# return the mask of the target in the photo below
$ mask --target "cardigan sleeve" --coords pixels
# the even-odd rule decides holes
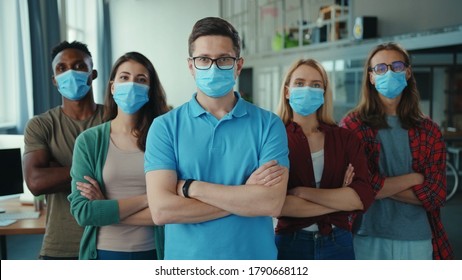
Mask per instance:
[[[78,224],[82,226],[101,226],[119,223],[120,221],[118,204],[116,200],[90,200],[80,194],[76,184],[78,182],[87,182],[83,176],[88,176],[98,181],[101,187],[103,185],[101,173],[96,169],[101,167],[98,163],[98,156],[101,156],[101,153],[106,154],[107,151],[100,151],[96,142],[102,142],[101,134],[96,133],[98,128],[104,131],[104,125],[82,132],[77,139],[74,147],[73,160],[71,170],[71,175],[72,179],[71,186],[72,191],[68,198],[70,202],[70,206],[71,213],[75,218]]]

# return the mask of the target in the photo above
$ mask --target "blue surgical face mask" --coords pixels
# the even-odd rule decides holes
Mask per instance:
[[[218,69],[214,64],[210,69],[206,70],[202,70],[196,69],[196,84],[199,89],[209,97],[218,98],[224,96],[232,90],[235,84],[234,69],[224,70]]]
[[[114,100],[118,106],[124,113],[128,114],[132,114],[136,113],[139,109],[149,101],[148,93],[149,91],[149,86],[142,84],[131,82],[126,82],[122,83],[114,83],[114,87],[115,87],[113,95]]]
[[[308,86],[306,87],[293,87],[289,88],[290,93],[289,102],[292,109],[298,114],[303,116],[307,116],[316,112],[324,103],[324,90],[320,88],[313,88]]]
[[[379,93],[388,98],[393,99],[397,97],[403,90],[407,85],[406,75],[406,71],[399,72],[397,73],[390,70],[383,75],[375,75],[375,87]]]
[[[76,101],[82,99],[90,91],[90,87],[87,83],[89,77],[91,73],[73,70],[69,70],[65,72],[54,77],[58,86],[58,90],[65,98]]]

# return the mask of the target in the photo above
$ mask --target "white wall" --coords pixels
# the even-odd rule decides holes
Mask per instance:
[[[126,52],[137,51],[145,55],[152,61],[166,92],[168,104],[176,107],[188,101],[196,90],[196,86],[187,66],[188,48],[188,38],[194,24],[199,19],[209,16],[219,16],[219,1],[214,0],[110,0],[110,11],[112,46],[114,61]]]

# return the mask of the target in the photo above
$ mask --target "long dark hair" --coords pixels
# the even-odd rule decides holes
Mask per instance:
[[[375,54],[383,50],[388,50],[395,51],[401,54],[406,64],[411,68],[410,57],[407,51],[398,44],[393,42],[377,45],[370,53],[364,66],[361,94],[361,98],[359,104],[351,111],[357,113],[360,120],[370,127],[378,129],[388,127],[384,107],[380,99],[379,94],[374,85],[370,82],[369,75],[371,61]],[[408,129],[415,126],[421,121],[424,116],[419,106],[420,96],[412,69],[409,69],[411,74],[407,81],[407,85],[404,89],[397,109],[397,113],[403,128]]]
[[[136,115],[136,119],[135,126],[132,131],[138,139],[137,142],[138,147],[143,151],[145,151],[147,133],[154,119],[168,111],[165,92],[161,84],[157,73],[151,61],[143,55],[137,52],[128,52],[121,56],[115,63],[112,68],[106,90],[105,97],[105,106],[104,117],[105,121],[113,120],[117,115],[118,111],[118,107],[114,100],[111,90],[111,86],[114,81],[119,66],[125,62],[131,60],[141,64],[148,70],[150,83],[149,86],[149,101],[139,109]]]

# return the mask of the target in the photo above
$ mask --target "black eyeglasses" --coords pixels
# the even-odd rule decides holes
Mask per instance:
[[[395,61],[390,64],[381,63],[376,65],[373,67],[369,67],[369,71],[373,71],[375,74],[380,75],[384,75],[388,71],[389,66],[392,71],[397,73],[399,72],[403,72],[408,66],[408,64],[404,62],[400,61]]]
[[[199,70],[206,70],[210,69],[214,62],[220,70],[229,70],[233,68],[235,64],[236,60],[240,59],[239,58],[233,57],[221,57],[214,59],[207,57],[203,56],[200,56],[196,57],[188,58],[193,60],[194,67]]]

